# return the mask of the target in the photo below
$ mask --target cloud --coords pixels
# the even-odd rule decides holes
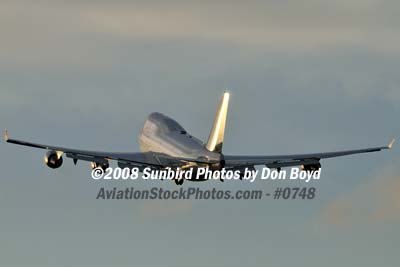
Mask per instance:
[[[361,185],[350,193],[340,196],[333,200],[324,207],[320,215],[319,221],[323,223],[341,226],[346,226],[376,223],[396,223],[400,222],[400,168],[395,166],[400,166],[398,159],[392,166],[385,169],[382,172],[368,180],[367,183]]]
[[[304,50],[348,46],[361,47],[385,53],[398,52],[400,40],[398,33],[399,18],[393,10],[398,10],[399,4],[395,1],[361,1],[357,0],[328,2],[324,3],[314,0],[290,2],[284,1],[252,1],[248,2],[238,1],[203,1],[199,2],[183,1],[100,1],[93,2],[88,1],[0,1],[0,31],[2,35],[2,45],[0,49],[0,60],[35,65],[61,62],[69,64],[80,65],[85,64],[92,67],[112,59],[112,54],[106,53],[108,45],[120,42],[134,43],[140,41],[171,41],[216,42],[245,47],[250,46],[265,49],[300,51]]]
[[[132,4],[108,5],[86,8],[82,13],[95,31],[126,39],[149,38],[180,38],[187,39],[225,41],[241,45],[266,45],[275,49],[290,48],[297,50],[315,48],[319,46],[356,45],[366,45],[373,49],[388,50],[399,49],[392,43],[399,43],[400,39],[397,35],[396,19],[391,13],[390,6],[397,5],[393,2],[386,1],[387,6],[383,6],[377,1],[350,1],[351,3],[340,1],[335,4],[322,4],[318,1],[311,0],[286,3],[272,1],[228,2],[204,2],[200,4],[189,2],[174,2],[167,4]],[[371,16],[378,19],[371,21]],[[391,42],[381,42],[386,39]]]

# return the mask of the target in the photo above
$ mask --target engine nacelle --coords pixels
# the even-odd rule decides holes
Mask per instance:
[[[53,169],[59,168],[62,164],[63,162],[63,158],[57,154],[57,152],[53,150],[47,152],[44,158],[44,163],[49,167]]]
[[[300,166],[300,169],[308,172],[313,172],[319,170],[321,168],[321,164],[319,163],[316,163],[312,164],[305,164]]]
[[[103,163],[93,162],[90,163],[91,168],[94,169],[99,167],[103,169],[105,171],[108,167],[109,169],[109,165],[108,161],[107,161]]]

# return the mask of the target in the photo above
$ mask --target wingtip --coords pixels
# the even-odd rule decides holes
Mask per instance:
[[[9,138],[8,135],[8,131],[9,130],[5,129],[4,134],[4,141],[7,142]]]
[[[395,139],[393,138],[390,143],[389,143],[387,147],[389,148],[387,149],[391,149],[393,146],[395,142]]]

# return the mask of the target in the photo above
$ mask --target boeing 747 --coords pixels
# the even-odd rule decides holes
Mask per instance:
[[[110,159],[116,161],[120,168],[138,168],[142,170],[147,167],[158,170],[169,168],[184,170],[190,168],[207,167],[211,170],[238,170],[242,173],[247,168],[253,168],[258,165],[263,165],[270,168],[275,168],[279,170],[283,167],[298,166],[307,171],[314,171],[321,167],[320,159],[324,159],[362,153],[374,152],[392,148],[394,139],[386,146],[331,152],[304,154],[280,155],[259,155],[255,156],[243,155],[226,155],[222,153],[223,142],[230,94],[226,91],[222,96],[208,140],[204,143],[190,134],[175,120],[163,114],[156,112],[149,115],[139,136],[139,143],[141,152],[127,153],[91,151],[74,149],[28,142],[10,138],[6,129],[4,136],[5,141],[9,143],[38,148],[47,150],[44,161],[47,166],[54,169],[60,167],[63,162],[63,155],[73,160],[74,164],[79,160],[91,162],[91,168],[100,167],[104,169],[108,168]],[[182,184],[183,180],[174,179],[177,184]]]

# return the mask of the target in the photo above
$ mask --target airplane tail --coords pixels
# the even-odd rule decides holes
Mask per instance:
[[[225,126],[229,100],[229,92],[224,92],[224,93],[220,102],[214,122],[213,126],[210,133],[206,146],[207,150],[220,153],[222,152],[222,148],[224,137]]]

